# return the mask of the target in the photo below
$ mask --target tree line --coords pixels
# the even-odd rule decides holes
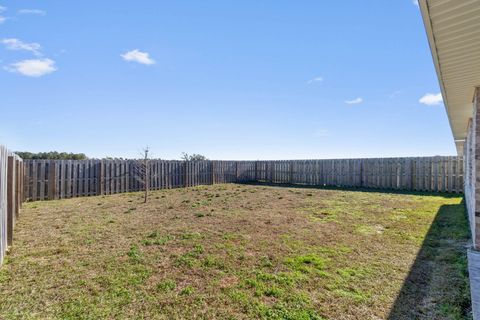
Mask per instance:
[[[19,151],[14,152],[23,159],[28,160],[85,160],[90,159],[83,153],[72,153],[52,151],[48,152],[40,152],[36,153],[24,151]],[[206,156],[199,154],[190,154],[183,152],[181,155],[181,160],[190,161],[200,161],[209,160]],[[104,157],[105,160],[124,159],[122,158]]]
[[[83,153],[72,153],[52,151],[48,152],[41,152],[35,153],[23,151],[14,152],[23,159],[28,160],[26,159],[37,160],[85,160],[89,158]]]

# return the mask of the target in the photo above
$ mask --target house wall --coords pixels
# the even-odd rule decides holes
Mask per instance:
[[[466,140],[464,146],[464,189],[466,205],[468,213],[472,238],[473,249],[480,250],[480,176],[476,176],[480,171],[480,90],[476,89],[473,101],[473,115],[468,124],[468,131]]]
[[[464,144],[464,188],[465,200],[468,213],[472,239],[472,248],[468,250],[468,265],[470,282],[473,320],[480,319],[480,91],[477,87],[473,101],[473,113],[468,125],[467,137]]]
[[[473,119],[470,119],[468,125],[468,131],[466,140],[464,146],[464,189],[465,201],[468,214],[469,218],[472,240],[475,239],[475,223],[471,223],[475,220],[475,209],[476,205],[475,194],[475,178],[476,174],[475,161],[475,151],[474,147],[475,141],[475,135],[474,133],[477,126]],[[473,116],[476,116],[475,111]]]

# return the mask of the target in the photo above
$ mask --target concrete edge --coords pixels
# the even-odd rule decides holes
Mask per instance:
[[[472,248],[467,249],[468,263],[468,267],[470,283],[472,310],[473,320],[480,320],[480,251],[475,250]]]

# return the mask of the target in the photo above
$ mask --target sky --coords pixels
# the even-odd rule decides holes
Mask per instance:
[[[411,0],[344,0],[316,0],[168,1],[150,0],[128,1],[0,0],[0,143],[12,150],[37,152],[53,150],[86,154],[90,157],[138,157],[144,147],[148,146],[154,158],[178,159],[182,152],[203,154],[212,160],[303,159],[450,155],[457,154],[441,95],[418,4]]]

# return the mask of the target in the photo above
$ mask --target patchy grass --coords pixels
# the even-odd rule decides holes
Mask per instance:
[[[183,319],[188,318],[217,319],[467,319],[469,310],[469,294],[464,247],[469,235],[461,197],[448,195],[410,194],[243,185],[232,184],[157,191],[153,191],[147,204],[142,203],[142,194],[132,193],[109,196],[31,203],[26,204],[16,230],[14,247],[0,271],[0,315],[6,319]]]

